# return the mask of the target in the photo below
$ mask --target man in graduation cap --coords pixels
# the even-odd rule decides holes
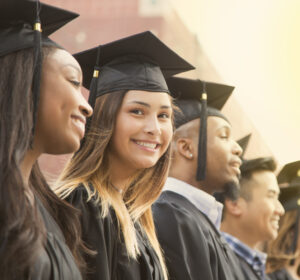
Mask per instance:
[[[204,83],[199,80],[192,80],[180,78],[170,78],[168,82],[168,86],[176,102],[182,113],[175,116],[175,124],[176,128],[172,145],[173,152],[170,173],[163,192],[153,207],[154,220],[159,241],[164,252],[170,279],[178,280],[193,279],[218,279],[239,280],[244,279],[236,257],[223,238],[218,229],[220,225],[222,212],[222,204],[217,202],[212,194],[217,191],[223,190],[232,184],[238,184],[241,150],[240,146],[232,139],[230,123],[220,111],[233,90],[233,87],[212,83]]]
[[[268,244],[268,260],[267,265],[270,279],[275,280],[288,280],[299,279],[299,273],[300,259],[299,252],[300,248],[299,239],[300,205],[300,161],[297,161],[286,164],[278,175],[277,179],[280,186],[281,193],[279,198],[286,212],[280,221],[280,226],[278,236],[276,239]]]
[[[234,198],[225,192],[217,197],[224,205],[223,218],[221,228],[223,235],[230,246],[234,251],[238,257],[246,279],[256,280],[259,279],[267,279],[265,272],[265,268],[267,255],[258,250],[259,244],[263,242],[273,240],[277,237],[280,217],[284,214],[284,210],[278,199],[279,193],[279,187],[274,172],[276,168],[276,163],[272,157],[263,157],[250,160],[244,160],[241,169],[240,187],[238,197]]]

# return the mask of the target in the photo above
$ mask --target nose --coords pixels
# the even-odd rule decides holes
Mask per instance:
[[[160,124],[158,120],[157,116],[149,116],[149,117],[145,119],[146,124],[145,122],[144,131],[148,134],[150,134],[156,136],[161,134],[161,129]]]
[[[285,212],[285,211],[280,201],[278,200],[277,201],[276,213],[277,211],[278,215],[283,216]]]
[[[80,103],[79,105],[79,109],[82,114],[86,117],[90,117],[93,113],[93,110],[91,106],[90,105],[82,95],[81,97]]]
[[[242,154],[243,150],[239,144],[235,141],[233,139],[233,148],[232,150],[234,154],[240,157]]]

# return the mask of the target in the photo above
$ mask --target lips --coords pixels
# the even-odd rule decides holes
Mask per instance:
[[[280,218],[278,217],[279,218],[275,218],[271,219],[271,222],[270,220],[272,228],[274,228],[276,230],[280,229],[279,228],[279,222]]]
[[[156,150],[161,146],[160,143],[151,141],[135,140],[133,140],[134,143],[147,150],[155,151]]]
[[[239,174],[240,176],[240,169],[241,163],[242,163],[240,159],[239,158],[234,160],[233,159],[230,163],[230,166],[234,169],[238,176]]]
[[[72,122],[77,129],[80,134],[80,137],[83,138],[84,136],[85,131],[85,127],[86,119],[83,117],[79,115],[71,115]]]

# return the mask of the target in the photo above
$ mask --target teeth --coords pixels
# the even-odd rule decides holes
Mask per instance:
[[[155,149],[157,144],[152,143],[148,143],[139,141],[136,141],[137,144],[148,148]]]

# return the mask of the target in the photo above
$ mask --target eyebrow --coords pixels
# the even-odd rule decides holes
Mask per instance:
[[[150,104],[140,101],[133,101],[129,103],[132,104],[138,104],[149,108],[151,107]],[[171,106],[167,105],[163,105],[161,106],[160,107],[160,108],[165,109],[171,109]]]

